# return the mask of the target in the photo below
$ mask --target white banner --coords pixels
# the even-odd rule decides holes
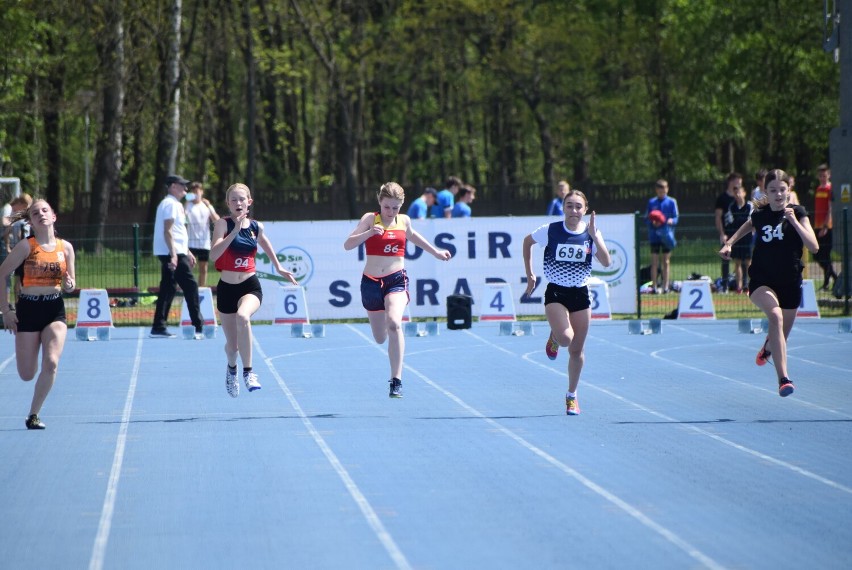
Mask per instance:
[[[471,295],[474,299],[474,315],[479,313],[476,302],[486,282],[508,282],[512,287],[517,315],[544,315],[543,294],[546,283],[542,271],[543,248],[536,245],[533,251],[533,266],[540,283],[529,297],[525,295],[526,285],[522,248],[523,239],[541,225],[555,221],[554,217],[534,216],[530,217],[491,217],[455,219],[426,219],[413,221],[414,229],[438,247],[449,250],[453,256],[449,261],[440,261],[411,243],[407,243],[406,258],[412,314],[418,317],[446,317],[446,296],[454,294]],[[344,251],[342,244],[357,224],[356,220],[346,221],[291,222],[265,222],[264,227],[282,265],[295,274],[300,284],[306,289],[310,315],[316,320],[365,317],[365,311],[361,305],[360,284],[365,255],[363,246],[351,251]],[[596,222],[610,250],[613,262],[609,268],[603,268],[596,260],[593,264],[593,275],[607,282],[612,313],[636,313],[634,222],[633,214],[597,215]],[[257,252],[257,271],[273,274],[274,270],[263,252]],[[273,281],[263,280],[264,291]],[[256,317],[272,312],[261,310]]]

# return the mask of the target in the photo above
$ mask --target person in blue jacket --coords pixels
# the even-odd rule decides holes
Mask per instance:
[[[656,196],[648,201],[646,212],[646,217],[651,253],[651,274],[652,286],[655,292],[662,293],[668,292],[670,287],[670,263],[671,253],[676,245],[674,229],[678,222],[679,213],[676,199],[668,196],[669,188],[666,180],[661,179],[656,181],[655,186]],[[658,285],[658,268],[661,275],[661,284]],[[662,253],[662,263],[659,257]]]
[[[570,190],[570,186],[568,182],[564,180],[560,180],[557,185],[557,195],[551,202],[548,207],[546,215],[560,216],[560,217],[564,215],[562,202],[563,203],[564,199]]]
[[[437,191],[431,187],[427,187],[421,196],[413,201],[406,212],[410,219],[421,219],[428,218],[430,210],[436,202],[437,196]]]

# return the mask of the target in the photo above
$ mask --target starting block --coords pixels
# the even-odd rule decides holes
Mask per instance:
[[[291,338],[325,338],[325,324],[296,323],[291,324]]]
[[[843,319],[839,321],[838,332],[843,333],[852,333],[852,319]]]
[[[503,336],[506,335],[517,336],[534,335],[533,324],[531,321],[505,321],[499,323],[499,335]]]
[[[87,326],[79,325],[75,327],[75,339],[82,341],[92,341],[96,340],[101,341],[110,341],[111,327],[107,326]]]
[[[403,332],[405,336],[421,337],[430,336],[437,336],[439,333],[438,321],[429,321],[422,323],[413,322],[409,321],[410,322],[403,322]]]
[[[204,323],[202,331],[205,339],[215,339],[216,337],[217,325],[205,324]],[[195,327],[191,325],[183,325],[181,329],[182,333],[182,338],[186,340],[190,340],[194,339],[195,331]]]
[[[200,287],[198,290],[199,302],[199,307],[203,323],[202,333],[205,339],[214,339],[216,336],[216,330],[218,326],[215,312],[213,304],[213,295],[210,287]],[[180,321],[182,338],[186,340],[193,340],[195,337],[195,329],[190,318],[188,306],[185,300],[182,304]]]
[[[632,320],[628,322],[628,334],[634,334],[644,335],[653,334],[662,334],[662,323],[661,319],[649,319],[648,321]]]
[[[768,320],[765,324],[766,319],[761,320],[757,319],[739,319],[738,324],[738,332],[748,334],[759,334],[765,331],[768,327]]]

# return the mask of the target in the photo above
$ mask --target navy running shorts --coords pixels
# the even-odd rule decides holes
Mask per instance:
[[[361,290],[362,304],[367,311],[385,311],[385,306],[384,299],[388,294],[405,292],[408,301],[410,298],[408,291],[408,279],[405,269],[381,277],[374,277],[363,274],[361,282]]]

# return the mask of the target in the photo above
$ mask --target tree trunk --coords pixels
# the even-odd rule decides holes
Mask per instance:
[[[247,157],[245,183],[250,188],[254,188],[254,177],[256,169],[257,148],[256,119],[256,99],[255,94],[257,86],[256,73],[256,65],[254,55],[254,47],[250,2],[244,2],[243,20],[245,32],[245,45],[243,51],[244,61],[246,69],[246,101],[247,107],[246,112],[247,116],[246,133]]]
[[[96,152],[87,233],[88,243],[86,249],[90,249],[98,253],[102,251],[105,225],[108,213],[110,193],[120,188],[122,140],[122,125],[124,110],[124,28],[122,6],[121,0],[113,0],[102,5],[105,22],[103,35],[99,36],[98,49],[99,57],[104,73],[102,115],[102,123],[96,146]]]
[[[172,0],[169,17],[170,25],[165,38],[165,57],[163,62],[160,98],[162,112],[158,116],[154,181],[148,205],[147,222],[153,224],[159,203],[164,195],[163,189],[165,177],[171,173],[175,173],[180,122],[180,68],[181,56],[180,47],[182,0]]]

